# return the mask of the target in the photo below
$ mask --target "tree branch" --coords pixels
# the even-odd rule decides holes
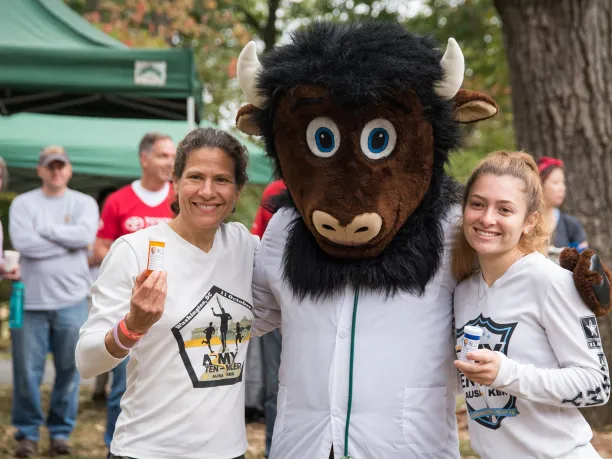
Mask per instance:
[[[264,33],[262,28],[258,20],[249,12],[243,7],[239,5],[235,5],[235,8],[245,16],[245,22],[251,26],[256,29],[257,34],[261,36]]]

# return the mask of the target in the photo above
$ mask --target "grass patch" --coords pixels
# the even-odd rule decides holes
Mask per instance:
[[[81,390],[78,422],[71,439],[71,443],[75,454],[67,457],[72,459],[85,458],[106,459],[106,449],[102,437],[105,427],[105,408],[91,401],[91,392],[87,387]],[[11,386],[1,386],[0,391],[0,457],[11,457],[16,447],[17,443],[13,438],[15,430],[10,424],[12,390]],[[42,428],[37,457],[48,457],[49,444],[48,435],[46,429]],[[46,414],[49,405],[50,393],[50,386],[43,385],[42,389],[43,409]]]

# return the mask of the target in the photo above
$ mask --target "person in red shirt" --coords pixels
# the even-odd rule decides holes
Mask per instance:
[[[170,204],[174,197],[170,183],[176,148],[171,138],[163,134],[153,133],[147,133],[140,142],[139,153],[142,170],[141,178],[123,187],[109,196],[102,210],[100,226],[94,248],[94,255],[97,261],[101,262],[108,252],[112,243],[119,237],[162,222],[168,222],[175,216],[170,208]]]
[[[170,206],[175,197],[170,184],[176,152],[175,144],[168,135],[152,132],[146,134],[142,139],[139,146],[139,155],[142,172],[141,178],[109,195],[103,207],[97,236],[93,249],[93,263],[101,263],[115,240],[122,236],[159,223],[169,221],[175,216]],[[104,441],[109,448],[120,411],[120,400],[126,389],[126,370],[128,359],[112,370],[113,375],[111,389],[107,401],[107,423]]]
[[[276,209],[274,209],[271,200],[273,197],[277,196],[286,190],[286,186],[282,180],[277,180],[270,183],[264,190],[262,194],[260,206],[259,206],[251,228],[251,233],[263,238],[264,233],[266,228]]]
[[[279,330],[277,329],[272,332],[268,333],[261,337],[261,357],[263,369],[264,413],[266,425],[266,451],[265,456],[268,457],[270,450],[273,431],[277,410],[276,406],[278,391],[278,373],[280,364],[281,344],[282,339]],[[266,229],[269,222],[276,211],[273,198],[283,193],[286,189],[285,183],[281,180],[277,180],[270,183],[263,191],[260,206],[259,206],[251,228],[251,233],[263,238]],[[253,338],[250,343],[253,344]]]

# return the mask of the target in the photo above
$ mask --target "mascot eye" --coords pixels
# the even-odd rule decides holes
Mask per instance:
[[[366,124],[361,133],[360,142],[361,149],[365,156],[371,159],[376,160],[384,158],[390,155],[396,145],[397,135],[395,129],[391,122],[385,119],[380,118],[371,121]]]
[[[324,158],[328,158],[334,155],[340,146],[340,133],[338,127],[331,119],[324,117],[317,117],[309,123],[306,133],[308,146],[314,155]]]

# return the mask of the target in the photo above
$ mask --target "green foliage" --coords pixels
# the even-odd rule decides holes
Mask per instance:
[[[88,10],[87,5],[87,0],[65,0],[65,3],[72,9],[81,15],[83,15],[88,12],[86,11]]]
[[[448,174],[460,182],[465,184],[471,172],[482,158],[482,156],[477,152],[469,150],[463,150],[451,156],[449,165],[446,168]]]
[[[422,12],[406,21],[407,27],[414,32],[432,35],[441,43],[446,43],[449,37],[455,38],[461,47],[466,60],[466,74],[462,88],[486,92],[495,99],[500,109],[498,115],[489,120],[464,127],[464,145],[460,151],[451,156],[449,173],[463,183],[473,168],[487,153],[499,150],[515,150],[514,133],[512,127],[511,94],[508,68],[504,50],[500,18],[490,0],[426,0]]]
[[[448,173],[464,184],[471,172],[480,160],[482,159],[489,153],[500,150],[512,150],[514,144],[512,136],[514,131],[509,127],[499,126],[498,120],[491,119],[480,122],[477,129],[469,127],[465,127],[464,132],[465,143],[464,147],[450,155],[450,163],[447,169]]]
[[[266,186],[260,185],[247,184],[242,191],[239,202],[236,207],[236,211],[229,218],[230,221],[236,221],[243,224],[250,229],[252,224],[258,207],[260,203],[261,196],[265,187]]]
[[[407,27],[414,32],[435,37],[440,43],[445,44],[450,36],[455,38],[461,47],[465,57],[466,73],[463,88],[486,91],[499,103],[501,116],[509,115],[511,111],[509,73],[504,52],[501,20],[490,0],[425,0],[423,11],[406,22]]]
[[[368,20],[373,20],[385,22],[402,22],[403,18],[400,13],[401,9],[401,5],[392,5],[391,2],[382,2],[379,0],[302,0],[301,2],[289,1],[286,9],[285,16],[289,18],[305,18],[309,20],[322,20],[338,22],[354,22]]]

